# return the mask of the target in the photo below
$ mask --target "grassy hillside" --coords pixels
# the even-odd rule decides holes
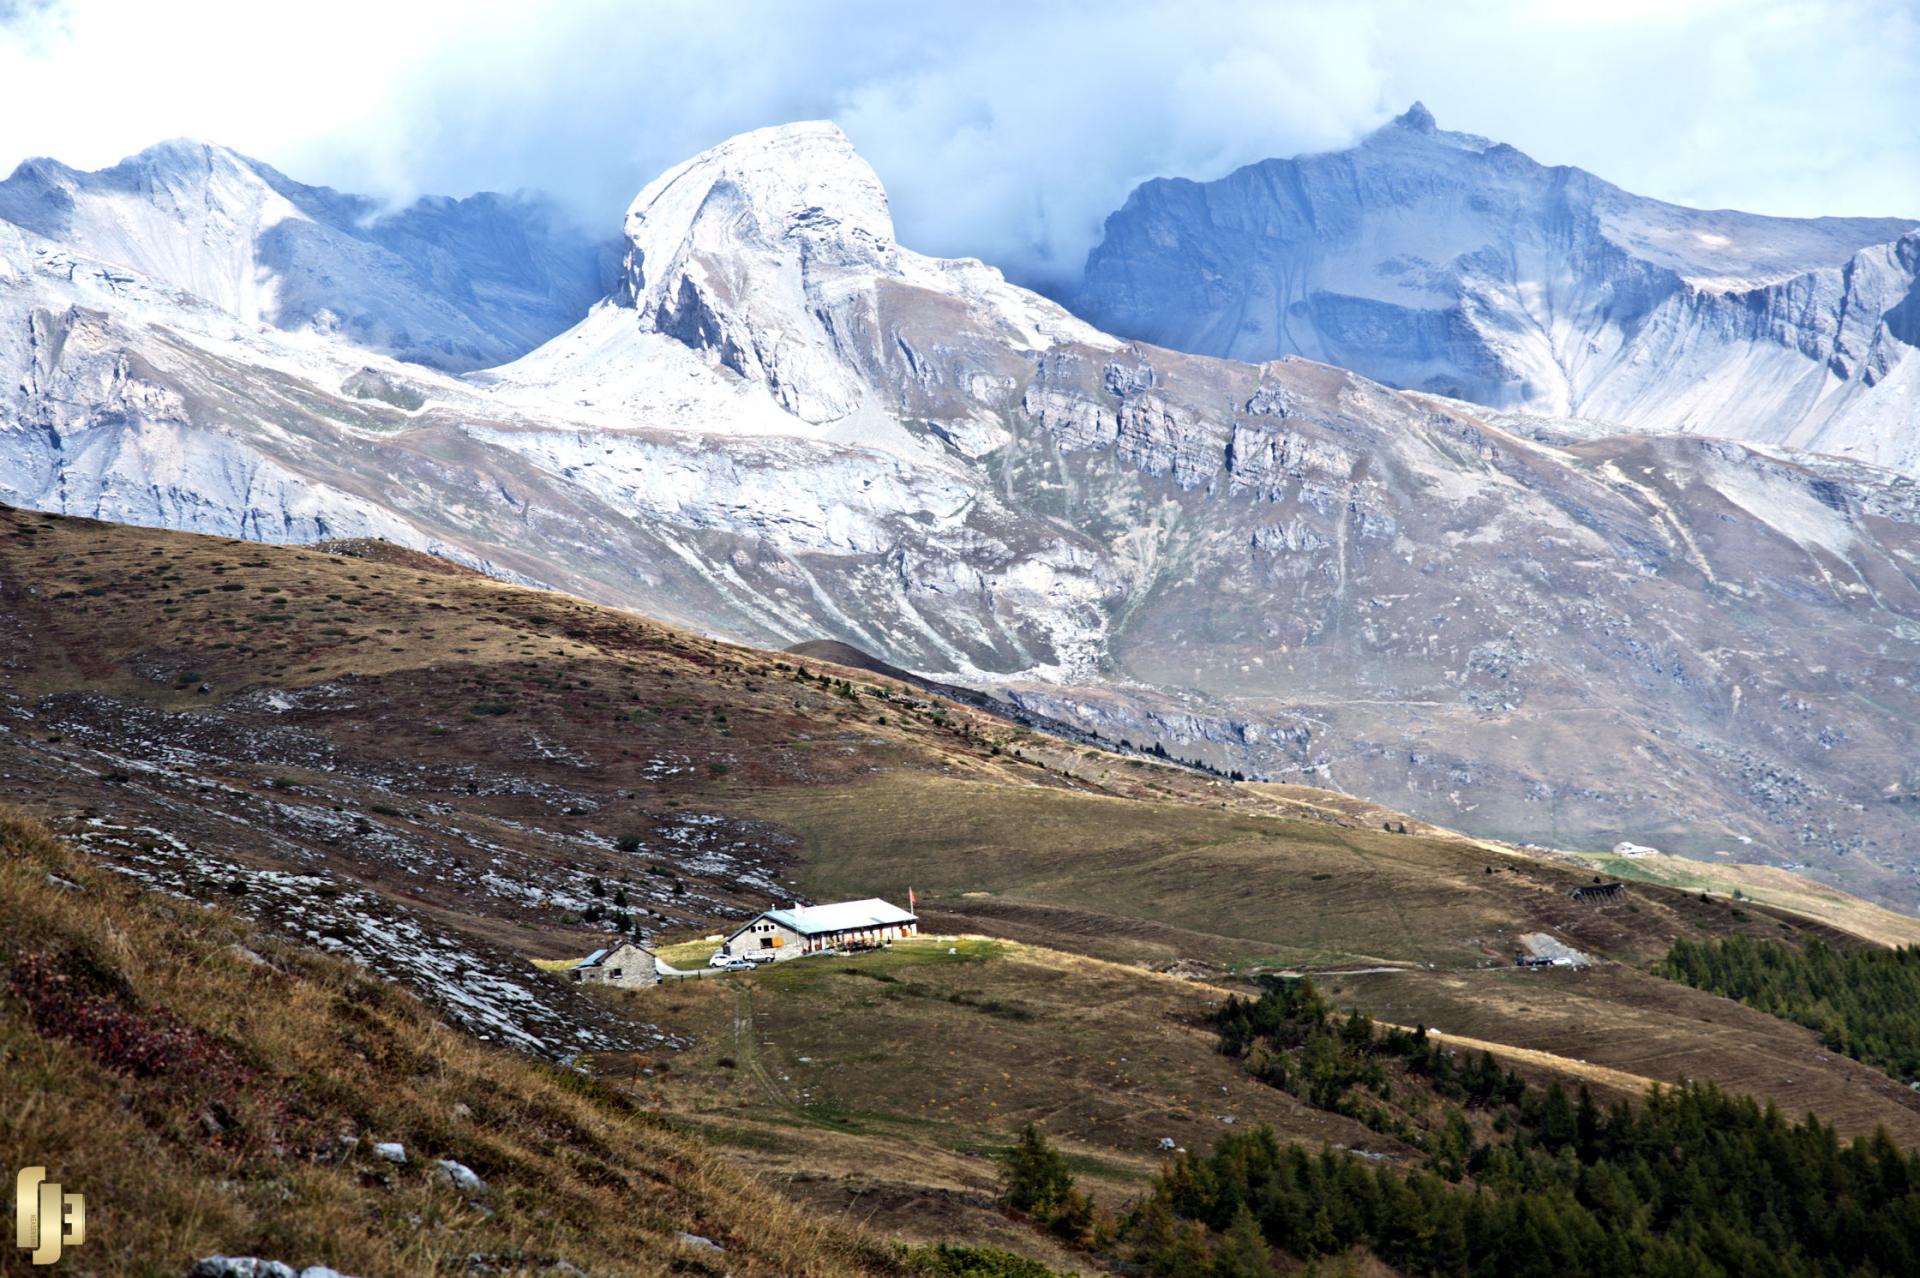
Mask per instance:
[[[1920,1083],[1920,948],[1842,952],[1820,944],[1797,947],[1735,938],[1702,944],[1682,939],[1655,969],[1659,975],[1737,1000],[1816,1031],[1827,1047],[1879,1067],[1901,1082]]]
[[[895,775],[754,795],[755,810],[804,836],[808,849],[802,882],[818,896],[851,893],[859,884],[912,885],[940,911],[973,923],[1073,937],[1073,947],[1112,957],[1165,962],[1184,955],[1249,969],[1383,964],[1448,968],[1510,964],[1522,934],[1547,930],[1582,948],[1632,963],[1650,963],[1663,953],[1668,935],[1749,930],[1771,936],[1818,926],[1771,909],[1743,910],[1684,891],[1648,885],[1621,907],[1596,908],[1575,903],[1568,894],[1594,877],[1564,863],[1500,853],[1473,842],[1267,815],[1253,809],[1104,795],[1058,788],[995,789],[966,778]]]
[[[1771,904],[1732,900],[1689,883],[1632,882],[1619,902],[1581,906],[1569,894],[1605,868],[1485,845],[1413,823],[1346,797],[1292,786],[1239,785],[1019,729],[876,673],[724,644],[621,612],[493,580],[376,543],[289,549],[0,510],[0,800],[32,805],[50,827],[136,883],[219,907],[219,928],[252,928],[343,957],[415,992],[455,1028],[549,1061],[583,1058],[629,1103],[682,1121],[722,1158],[763,1173],[783,1196],[911,1237],[991,1240],[1069,1263],[997,1209],[989,1151],[1031,1119],[1065,1144],[1102,1201],[1119,1202],[1153,1175],[1164,1135],[1196,1148],[1256,1119],[1313,1146],[1364,1143],[1390,1163],[1399,1155],[1377,1135],[1274,1094],[1252,1097],[1202,1028],[1214,1003],[1261,973],[1314,970],[1333,999],[1402,1025],[1438,1025],[1447,1041],[1539,1078],[1586,1082],[1614,1097],[1690,1077],[1820,1114],[1850,1136],[1880,1125],[1920,1146],[1920,1096],[1823,1048],[1809,1031],[1648,974],[1675,941],[1736,937],[1859,948],[1895,924],[1812,887]],[[709,935],[777,899],[904,894],[913,887],[931,930],[984,939],[717,979],[628,995],[591,993],[539,969],[628,933],[675,942]],[[422,1035],[570,1094],[550,1074],[436,1028],[405,996],[384,994]],[[1513,954],[1544,940],[1590,955],[1590,968],[1517,973]],[[440,1111],[374,1069],[328,1092],[390,1091],[423,1116]],[[295,1079],[334,1068],[318,1050],[274,1060]],[[388,1273],[409,1253],[326,1251]],[[354,1121],[406,1131],[401,1110],[362,1106]],[[322,974],[350,970],[276,949],[276,963]],[[438,1125],[413,1138],[454,1147]]]
[[[1037,1235],[1006,1220],[997,1202],[997,1170],[989,1156],[1027,1122],[1039,1123],[1070,1152],[1086,1186],[1115,1209],[1140,1190],[1165,1161],[1162,1139],[1202,1148],[1240,1124],[1265,1123],[1312,1146],[1362,1147],[1396,1158],[1405,1152],[1396,1142],[1247,1082],[1215,1045],[1210,1019],[1225,995],[1215,989],[1130,967],[1001,940],[956,936],[899,943],[884,953],[786,963],[738,977],[684,983],[631,999],[697,1045],[669,1056],[647,1055],[648,1076],[631,1057],[595,1056],[594,1069],[650,1106],[674,1114],[805,1200],[923,1241],[970,1237],[1030,1251],[1063,1266],[1071,1259],[1045,1249]]]
[[[1822,919],[1861,937],[1889,946],[1920,944],[1920,920],[1779,868],[1729,861],[1700,861],[1664,854],[1628,857],[1612,853],[1567,854],[1569,859],[1612,877],[1656,883],[1746,900]]]
[[[369,1275],[546,1270],[561,1260],[600,1274],[888,1274],[914,1271],[896,1251],[836,1219],[806,1213],[741,1174],[724,1151],[680,1135],[605,1088],[444,1029],[418,1002],[349,965],[266,937],[231,916],[142,891],[78,858],[34,822],[0,812],[0,1053],[7,1075],[0,1139],[10,1165],[39,1162],[88,1201],[88,1241],[65,1262],[65,1273],[176,1275],[208,1253],[249,1254]],[[456,1160],[486,1180],[484,1191],[458,1191],[435,1176],[438,1159]],[[409,1162],[397,1167],[374,1154],[376,1142],[402,1142]],[[728,1249],[720,1254],[679,1241],[682,1231],[712,1238]]]
[[[1157,1180],[1152,1196],[1104,1234],[1155,1271],[1178,1271],[1195,1246],[1193,1221],[1220,1237],[1214,1256],[1244,1258],[1232,1272],[1270,1275],[1265,1243],[1305,1257],[1344,1253],[1357,1242],[1408,1274],[1510,1278],[1548,1274],[1596,1278],[1860,1275],[1908,1272],[1920,1240],[1920,1157],[1902,1150],[1882,1132],[1846,1145],[1815,1118],[1794,1122],[1773,1108],[1696,1083],[1602,1105],[1584,1090],[1533,1087],[1489,1058],[1463,1056],[1426,1033],[1380,1029],[1357,1014],[1340,1017],[1305,978],[1271,983],[1258,1000],[1233,1000],[1219,1015],[1222,1049],[1244,1062],[1250,1077],[1419,1143],[1426,1160],[1411,1176],[1282,1146],[1266,1130],[1226,1137],[1207,1159],[1182,1157]]]

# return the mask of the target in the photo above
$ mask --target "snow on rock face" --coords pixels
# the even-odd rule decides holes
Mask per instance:
[[[1109,341],[1048,302],[1008,285],[998,272],[976,261],[935,261],[898,247],[884,189],[837,125],[805,122],[741,134],[670,170],[644,188],[626,214],[626,275],[615,297],[637,309],[641,330],[668,335],[743,378],[762,384],[782,408],[804,422],[818,424],[848,418],[875,399],[895,399],[899,373],[886,365],[902,351],[911,366],[916,352],[905,338],[895,347],[888,312],[944,308],[949,332],[980,332],[1038,349],[1062,340]],[[924,369],[908,368],[907,377],[934,377]]]
[[[677,443],[635,435],[513,431],[473,427],[468,431],[475,439],[522,454],[539,467],[620,508],[684,528],[749,533],[782,550],[878,555],[896,541],[889,518],[913,513],[928,527],[941,521],[941,513],[963,509],[973,494],[957,477],[891,457],[794,441],[719,446],[696,439]]]
[[[1347,151],[1256,163],[1210,183],[1161,179],[1142,184],[1110,218],[1072,303],[1077,312],[1110,331],[1191,352],[1255,361],[1293,354],[1350,368],[1388,384],[1530,413],[1596,419],[1618,429],[1715,435],[1826,452],[1883,465],[1920,469],[1920,398],[1913,389],[1919,219],[1791,219],[1689,209],[1635,196],[1577,169],[1542,166],[1511,147],[1442,129],[1420,104]]]
[[[485,194],[462,200],[428,198],[395,213],[371,199],[299,184],[259,162],[204,142],[172,141],[148,149],[111,168],[85,174],[48,159],[28,160],[0,185],[0,218],[73,250],[185,291],[246,323],[320,332],[373,351],[456,372],[496,364],[526,352],[576,321],[600,294],[600,248],[539,202]]]
[[[834,125],[809,123],[745,133],[669,171],[643,189],[626,216],[627,274],[624,284],[646,327],[674,336],[743,376],[764,382],[784,407],[803,419],[815,423],[849,415],[860,404],[860,383],[839,352],[840,337],[825,325],[823,313],[842,300],[826,291],[838,278],[892,273],[898,266],[891,219],[880,182]]]

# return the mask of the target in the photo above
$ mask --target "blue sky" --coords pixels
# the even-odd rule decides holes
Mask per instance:
[[[1446,126],[1506,140],[1546,162],[1577,164],[1632,190],[1684,203],[1786,214],[1920,214],[1920,0],[1352,0],[1346,3],[1080,2],[803,0],[658,1],[350,0],[313,4],[226,0],[0,0],[0,169],[35,153],[94,168],[166,136],[194,136],[236,147],[308,180],[390,196],[527,188],[547,190],[611,234],[627,199],[657,171],[738,130],[800,118],[838,119],[888,184],[902,241],[928,252],[987,257],[1027,282],[1054,282],[1076,271],[1103,218],[1140,179],[1163,174],[1206,178],[1262,157],[1338,147],[1421,98]]]

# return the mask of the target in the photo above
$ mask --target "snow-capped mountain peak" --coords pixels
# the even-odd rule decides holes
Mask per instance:
[[[1437,131],[1437,120],[1423,102],[1417,100],[1404,112],[1395,118],[1391,123],[1397,126],[1418,132],[1430,134]]]
[[[1009,284],[1000,272],[973,259],[930,259],[896,243],[887,197],[878,177],[837,125],[815,121],[756,130],[727,140],[666,172],[644,188],[627,213],[625,269],[612,306],[599,309],[563,338],[488,379],[529,404],[561,395],[602,421],[656,424],[693,402],[734,405],[726,414],[693,415],[704,430],[765,434],[783,417],[787,433],[814,435],[835,423],[849,422],[848,438],[881,446],[900,398],[900,377],[892,364],[913,350],[918,315],[935,318],[945,347],[982,343],[1035,350],[1069,340],[1105,348],[1116,344],[1049,301]],[[688,351],[707,367],[767,393],[776,415],[744,405],[733,389],[699,385],[685,363]],[[954,413],[979,414],[971,398],[940,397]],[[911,375],[924,382],[936,376],[924,364]],[[921,414],[940,417],[940,406],[928,404]]]
[[[755,130],[732,138],[663,173],[642,190],[626,214],[629,281],[644,310],[648,301],[658,301],[662,281],[671,278],[674,258],[690,253],[719,254],[744,249],[759,257],[803,244],[838,267],[896,270],[894,231],[886,194],[876,174],[836,124],[812,121]]]
[[[1497,144],[1479,135],[1441,129],[1435,116],[1422,102],[1416,100],[1409,108],[1367,136],[1362,145],[1381,146],[1423,144],[1473,152],[1485,152]]]
[[[27,160],[0,187],[0,217],[98,258],[179,287],[247,322],[269,322],[278,309],[277,283],[258,261],[261,241],[275,225],[304,215],[263,177],[255,163],[228,149],[187,138],[157,144],[106,169],[86,174],[49,159]]]
[[[745,377],[763,381],[787,410],[812,423],[848,417],[861,403],[860,381],[836,350],[843,337],[824,318],[878,276],[897,273],[899,258],[886,197],[877,177],[836,125],[806,122],[740,134],[670,170],[644,188],[626,215],[627,259],[623,292],[641,314],[642,326],[677,338]]]
[[[481,196],[459,201],[426,199],[402,210],[389,210],[378,200],[298,183],[264,163],[211,143],[182,139],[157,144],[109,168],[87,173],[47,159],[28,160],[0,185],[0,218],[78,252],[183,291],[250,324],[323,333],[379,353],[455,371],[497,364],[527,351],[575,322],[603,291],[600,246],[535,200]]]
[[[1209,183],[1160,178],[1141,185],[1109,220],[1072,304],[1105,330],[1190,352],[1255,361],[1293,354],[1350,368],[1387,383],[1554,419],[1599,421],[1614,429],[1711,434],[1831,453],[1902,468],[1920,467],[1920,362],[1903,336],[1920,295],[1906,242],[1917,221],[1899,218],[1787,218],[1690,208],[1635,195],[1575,167],[1541,165],[1512,146],[1445,129],[1418,103],[1347,150],[1258,162]]]

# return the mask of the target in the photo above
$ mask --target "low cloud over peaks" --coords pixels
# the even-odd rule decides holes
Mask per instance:
[[[1140,179],[1166,174],[1208,178],[1258,158],[1340,146],[1421,98],[1445,126],[1485,134],[1660,198],[1781,213],[1920,213],[1920,139],[1903,123],[1920,115],[1920,25],[1904,0],[1847,0],[1814,9],[1786,0],[1714,0],[1605,8],[1535,0],[1438,6],[1392,1],[1244,6],[1215,1],[883,6],[852,0],[796,5],[754,0],[723,6],[664,0],[644,6],[589,0],[530,9],[498,0],[262,7],[224,0],[182,11],[111,0],[0,4],[0,83],[49,108],[0,113],[0,166],[40,153],[92,168],[173,134],[207,137],[261,157],[299,178],[389,195],[539,187],[610,232],[631,195],[660,170],[737,131],[809,117],[837,119],[888,184],[902,241],[929,253],[985,257],[1026,283],[1059,284],[1076,274],[1105,217]],[[106,82],[119,86],[96,102],[70,86]]]

